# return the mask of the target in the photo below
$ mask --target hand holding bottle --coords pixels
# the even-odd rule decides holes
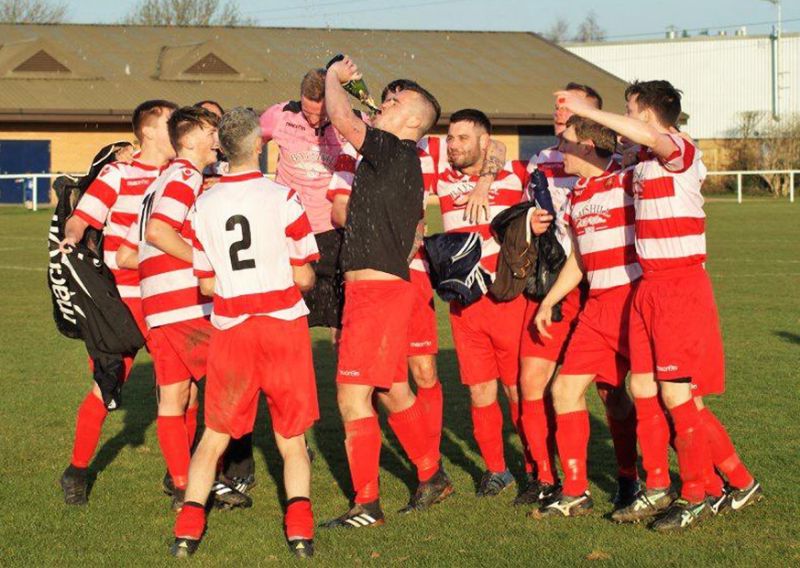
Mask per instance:
[[[348,83],[351,81],[356,81],[362,78],[362,76],[353,60],[347,56],[340,54],[329,62],[327,69],[328,72],[332,72],[336,74],[339,80],[343,85]]]
[[[330,60],[326,66],[327,71],[335,74],[347,92],[359,100],[370,109],[373,113],[378,111],[379,109],[369,92],[360,72],[354,62],[347,55],[339,54]]]

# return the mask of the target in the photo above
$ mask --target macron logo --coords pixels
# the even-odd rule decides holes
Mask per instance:
[[[656,369],[660,372],[674,372],[678,371],[678,366],[674,365],[658,366],[657,364]]]
[[[339,370],[339,374],[344,376],[353,377],[357,377],[361,376],[361,375],[360,371],[356,370]]]

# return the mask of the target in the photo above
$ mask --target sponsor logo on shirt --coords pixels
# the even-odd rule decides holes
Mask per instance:
[[[680,369],[677,365],[673,365],[672,364],[663,366],[657,364],[656,369],[660,372],[676,372]]]
[[[588,233],[607,228],[606,226],[611,216],[608,207],[600,204],[591,204],[591,203],[579,208],[575,217],[575,228],[582,233]]]
[[[290,153],[289,158],[298,168],[304,170],[307,178],[316,178],[330,174],[333,170],[338,156],[338,150],[334,153],[328,151],[318,146],[313,146],[307,151]]]
[[[345,376],[353,377],[357,377],[361,376],[361,375],[360,371],[356,370],[340,370],[339,369],[338,374]]]
[[[472,192],[476,184],[468,179],[465,178],[451,183],[450,184],[448,195],[455,201],[464,196]],[[493,185],[489,188],[489,194],[490,200],[498,195],[498,189]],[[466,203],[456,206],[459,207],[466,207]]]

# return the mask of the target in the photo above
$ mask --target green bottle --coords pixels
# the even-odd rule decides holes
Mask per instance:
[[[379,108],[376,104],[374,100],[370,95],[365,82],[362,77],[359,79],[351,80],[343,84],[343,88],[351,95],[357,99],[374,113],[378,112]],[[344,54],[338,54],[327,63],[326,70],[335,63],[344,60]]]

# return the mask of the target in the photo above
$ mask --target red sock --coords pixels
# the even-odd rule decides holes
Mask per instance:
[[[726,430],[709,408],[705,407],[700,412],[703,423],[703,427],[709,446],[714,466],[727,477],[730,485],[737,489],[743,489],[749,487],[754,480],[752,475],[741,461]]]
[[[187,538],[197,540],[201,538],[205,527],[206,519],[204,506],[198,503],[192,502],[185,502],[177,516],[174,528],[174,536],[177,538]]]
[[[306,539],[313,539],[314,533],[314,519],[310,499],[306,497],[295,497],[288,501],[284,519],[285,535],[287,540]]]
[[[381,443],[381,433],[377,415],[366,418],[344,422],[345,436],[345,447],[354,490],[356,494],[355,503],[366,503],[371,502],[379,498],[379,466]]]
[[[670,429],[658,396],[634,399],[637,421],[636,432],[640,447],[646,480],[646,488],[651,489],[667,489],[671,483],[669,475],[668,450],[670,439]]]
[[[693,399],[681,404],[669,410],[676,430],[675,442],[678,459],[680,476],[682,482],[681,497],[692,503],[697,503],[705,498],[705,477],[708,462],[712,460],[707,451],[707,445],[700,414]]]
[[[704,468],[704,485],[706,494],[717,498],[722,496],[724,489],[724,482],[715,469],[712,458],[705,461]],[[706,436],[706,442],[708,442],[708,438]]]
[[[522,425],[525,436],[532,458],[537,466],[537,477],[540,482],[550,484],[555,484],[555,478],[553,470],[554,456],[552,440],[555,436],[555,429],[551,429],[544,398],[537,400],[522,400]]]
[[[439,467],[440,449],[432,447],[425,417],[425,411],[418,398],[410,407],[403,411],[389,414],[388,419],[389,424],[409,458],[416,467],[419,481],[424,482],[431,478],[437,471]]]
[[[504,450],[502,430],[503,422],[502,412],[498,401],[489,405],[480,407],[471,406],[474,436],[482,456],[489,471],[496,473],[505,471],[506,467],[504,456]]]
[[[419,387],[417,390],[417,400],[422,404],[426,424],[431,440],[432,447],[439,449],[441,444],[441,440],[443,419],[443,392],[441,383],[437,380],[434,386],[429,388]]]
[[[93,457],[99,441],[103,424],[108,413],[102,401],[90,392],[79,407],[77,415],[75,436],[71,464],[78,468],[86,468]]]
[[[589,417],[588,411],[584,410],[557,415],[557,422],[556,437],[559,456],[564,476],[563,483],[563,491],[565,495],[576,497],[581,495],[588,490],[587,465],[587,452],[590,434]]]
[[[176,488],[185,489],[188,483],[188,473],[190,458],[190,450],[185,420],[185,416],[157,416],[157,436],[161,450],[171,477]]]
[[[199,406],[199,404],[195,405],[195,406],[187,408],[185,415],[185,422],[190,452],[193,447],[196,435]]]
[[[529,474],[533,472],[533,462],[528,445],[527,439],[525,435],[522,423],[520,419],[520,401],[514,402],[509,400],[509,406],[512,423],[522,443],[523,457],[525,472]]]
[[[638,479],[637,462],[637,438],[636,434],[637,426],[637,422],[635,408],[631,408],[627,416],[621,420],[614,418],[608,411],[606,414],[607,421],[611,435],[618,467],[618,477],[632,479]]]

